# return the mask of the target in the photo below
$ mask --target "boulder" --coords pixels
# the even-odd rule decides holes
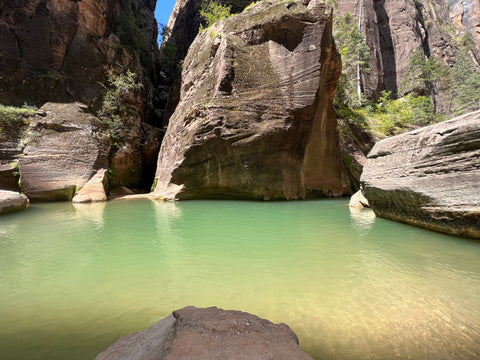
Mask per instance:
[[[108,134],[102,130],[98,119],[87,112],[82,104],[76,103],[57,104],[53,103],[47,103],[40,109],[45,114],[35,116],[31,121],[27,136],[27,144],[23,152],[24,156],[19,158],[18,164],[20,175],[21,188],[31,201],[44,201],[71,200],[77,190],[83,187],[96,174],[98,170],[107,168],[110,148],[110,139]]]
[[[331,9],[318,0],[307,2],[261,2],[240,14],[216,23],[209,29],[200,33],[192,44],[183,65],[182,85],[179,105],[171,118],[161,147],[157,166],[155,196],[162,198],[190,199],[199,198],[289,199],[351,195],[350,182],[343,166],[339,150],[337,124],[333,101],[341,69],[341,61],[333,40]]]
[[[107,169],[100,169],[85,185],[85,186],[78,191],[73,198],[72,202],[77,203],[94,202],[98,202],[107,201],[106,189],[108,185]]]
[[[477,191],[480,187],[480,112],[474,112],[451,120],[385,139],[377,143],[369,154],[361,179],[361,185],[365,196],[377,216],[394,220],[457,236],[480,239],[480,196]]]
[[[298,345],[298,339],[294,332],[285,324],[274,324],[269,321],[250,314],[238,311],[226,311],[215,307],[205,308],[188,307],[175,311],[171,315],[146,330],[139,333],[130,334],[122,338],[96,357],[96,360],[145,360],[149,359],[168,360],[263,360],[271,359],[282,360],[313,360],[310,356],[303,352]]]
[[[349,203],[349,207],[354,208],[368,208],[370,207],[368,201],[363,194],[361,190],[359,190],[353,195],[352,196]]]
[[[26,208],[29,202],[26,196],[17,192],[4,190],[0,190],[0,214],[2,214],[23,209]]]

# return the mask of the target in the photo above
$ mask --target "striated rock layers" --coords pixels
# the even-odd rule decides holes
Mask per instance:
[[[122,338],[96,357],[96,360],[145,360],[149,359],[166,360],[226,360],[265,360],[269,359],[284,360],[309,360],[313,359],[298,347],[298,338],[286,324],[274,324],[269,321],[247,313],[236,311],[227,311],[213,307],[204,309],[191,307],[187,307],[176,311],[171,315],[141,333],[130,334]]]
[[[316,0],[308,2],[285,2],[273,3],[261,2],[243,13],[217,23],[210,29],[199,34],[191,46],[183,65],[180,103],[170,121],[160,152],[157,167],[155,196],[181,199],[212,198],[293,199],[328,196],[338,196],[351,193],[351,187],[339,155],[337,124],[332,101],[341,71],[341,62],[331,34],[332,19],[329,8]]]
[[[457,236],[480,239],[480,196],[477,191],[480,186],[480,112],[475,112],[451,120],[380,141],[375,146],[370,153],[361,178],[363,193],[377,216],[394,220]]]
[[[38,0],[34,1],[0,1],[0,104],[19,106],[26,104],[41,107],[45,102],[60,103],[80,102],[87,105],[90,112],[94,114],[100,109],[105,92],[106,72],[111,70],[116,74],[125,73],[127,69],[136,74],[136,81],[142,83],[141,89],[129,101],[129,119],[122,119],[128,128],[128,134],[112,152],[110,166],[114,170],[111,175],[112,185],[140,186],[146,171],[150,172],[148,182],[152,181],[156,162],[150,162],[151,155],[143,156],[143,140],[148,138],[159,146],[160,138],[150,139],[143,125],[147,122],[154,126],[160,126],[161,121],[153,110],[158,100],[158,92],[155,88],[159,71],[159,52],[157,40],[158,31],[154,13],[156,0],[86,0],[78,1],[56,0]],[[51,152],[67,150],[52,147]],[[77,126],[76,120],[72,118],[71,127]],[[13,184],[6,184],[11,189]]]
[[[23,155],[18,161],[21,183],[21,190],[33,201],[46,201],[71,200],[76,192],[81,189],[99,170],[108,168],[108,157],[110,149],[110,139],[107,133],[101,129],[98,119],[85,111],[87,107],[78,103],[64,104],[47,103],[40,110],[36,116],[32,118],[27,135],[26,146],[23,151]]]
[[[0,103],[19,106],[25,103],[40,106],[47,102],[66,102],[79,101],[88,105],[102,98],[103,90],[101,84],[104,80],[106,70],[111,66],[125,67],[136,73],[144,83],[147,92],[151,92],[152,74],[144,73],[142,61],[147,65],[152,66],[157,62],[158,50],[156,39],[158,30],[154,16],[155,0],[90,0],[76,1],[54,0],[37,0],[35,1],[1,1],[0,6],[0,44]],[[134,44],[133,40],[142,40],[142,44]]]
[[[435,56],[441,61],[448,65],[454,64],[458,48],[454,37],[468,32],[472,33],[476,42],[477,50],[474,55],[480,60],[480,29],[479,10],[480,4],[475,0],[462,1],[454,0],[400,0],[396,1],[374,0],[338,0],[338,16],[342,16],[347,12],[361,19],[360,23],[362,31],[366,34],[367,42],[371,49],[370,72],[362,74],[362,88],[368,98],[377,98],[381,90],[392,91],[393,95],[401,95],[413,89],[404,88],[402,83],[405,79],[410,56],[416,49],[420,49],[426,57]],[[447,102],[443,101],[446,95],[442,89],[435,89],[430,95],[436,99],[437,108],[441,111]]]

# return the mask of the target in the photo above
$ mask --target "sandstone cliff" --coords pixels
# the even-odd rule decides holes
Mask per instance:
[[[326,196],[338,196],[351,193],[351,187],[339,155],[337,127],[333,99],[341,69],[341,61],[334,44],[331,32],[332,21],[330,9],[318,1],[312,1],[307,6],[300,2],[262,2],[245,12],[217,23],[210,29],[199,34],[190,49],[183,66],[180,102],[170,121],[160,152],[157,168],[155,196],[180,199],[211,198],[293,199]]]
[[[480,239],[480,197],[476,189],[480,188],[480,112],[475,112],[444,122],[380,141],[375,146],[370,153],[361,178],[363,193],[377,216],[399,221],[452,235]]]
[[[409,59],[415,49],[420,49],[426,57],[434,56],[447,65],[453,64],[458,50],[455,44],[454,36],[460,36],[468,32],[472,33],[476,42],[477,51],[473,54],[479,61],[480,47],[480,6],[478,1],[436,0],[402,0],[396,1],[374,0],[338,0],[338,8],[337,15],[342,16],[347,12],[359,19],[361,30],[365,33],[367,42],[371,49],[370,66],[370,71],[362,74],[361,78],[363,91],[368,98],[377,98],[382,90],[392,91],[393,95],[401,95],[410,89],[402,89],[402,83],[405,79]],[[433,89],[429,95],[434,97],[438,110],[445,111],[445,92],[441,89]]]
[[[118,75],[129,69],[143,86],[129,98],[129,117],[124,119],[128,129],[127,134],[122,141],[116,140],[116,145],[110,153],[110,160],[105,166],[110,166],[110,181],[112,185],[150,186],[155,168],[155,160],[162,134],[151,127],[161,125],[161,121],[154,109],[158,102],[159,91],[156,87],[159,70],[159,53],[157,41],[158,28],[154,16],[156,0],[88,0],[78,1],[56,0],[14,1],[0,1],[0,100],[0,104],[20,106],[26,104],[41,107],[45,102],[60,103],[71,103],[80,102],[87,105],[89,113],[96,114],[101,107],[105,92],[106,74],[109,69]],[[9,137],[12,146],[6,147],[5,153],[9,161],[18,156],[13,148],[27,141],[19,139],[25,134],[20,130],[18,140]],[[76,144],[70,144],[64,148],[52,148],[47,151],[60,153]],[[69,118],[73,123],[63,125],[73,127],[77,125],[76,119]],[[35,167],[41,167],[40,162]]]

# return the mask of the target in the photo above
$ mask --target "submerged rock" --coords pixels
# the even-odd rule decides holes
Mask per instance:
[[[480,185],[480,112],[474,112],[442,123],[416,130],[378,142],[369,154],[361,179],[363,192],[373,210],[377,216],[399,221],[452,235],[470,238],[480,238],[480,196],[478,192]]]
[[[282,360],[313,360],[298,345],[298,339],[294,332],[285,324],[274,324],[269,321],[250,314],[238,311],[226,311],[215,307],[204,308],[187,307],[176,311],[171,315],[149,328],[139,333],[130,334],[122,338],[96,357],[96,360],[145,360],[149,359],[166,360],[226,360],[265,360],[269,359]]]
[[[341,70],[341,61],[332,37],[332,21],[330,8],[316,0],[308,2],[261,2],[245,12],[217,23],[211,28],[200,33],[191,46],[183,65],[182,84],[180,102],[170,121],[160,152],[157,167],[155,196],[180,199],[209,198],[294,199],[351,194],[351,186],[339,154],[337,125],[333,100]]]
[[[13,191],[0,190],[0,214],[2,214],[23,209],[26,208],[29,202],[26,196],[17,192]]]
[[[31,201],[46,201],[71,200],[78,189],[82,188],[99,170],[107,168],[110,148],[110,139],[107,133],[101,130],[98,118],[84,111],[82,104],[76,103],[69,103],[65,104],[47,103],[41,109],[43,116],[37,115],[31,121],[27,135],[27,144],[23,152],[24,156],[19,158],[18,164],[20,175],[21,188]]]

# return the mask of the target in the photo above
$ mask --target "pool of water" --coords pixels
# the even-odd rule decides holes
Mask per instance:
[[[118,338],[128,333],[145,329],[176,309],[189,305],[200,307],[213,306],[250,312],[275,322],[286,322],[298,334],[302,347],[316,359],[456,359],[480,359],[480,243],[443,235],[377,218],[368,210],[350,211],[345,200],[290,202],[258,202],[200,201],[168,203],[145,200],[132,200],[75,206],[67,203],[33,205],[26,211],[0,217],[0,359],[18,360],[49,359],[91,359]]]

